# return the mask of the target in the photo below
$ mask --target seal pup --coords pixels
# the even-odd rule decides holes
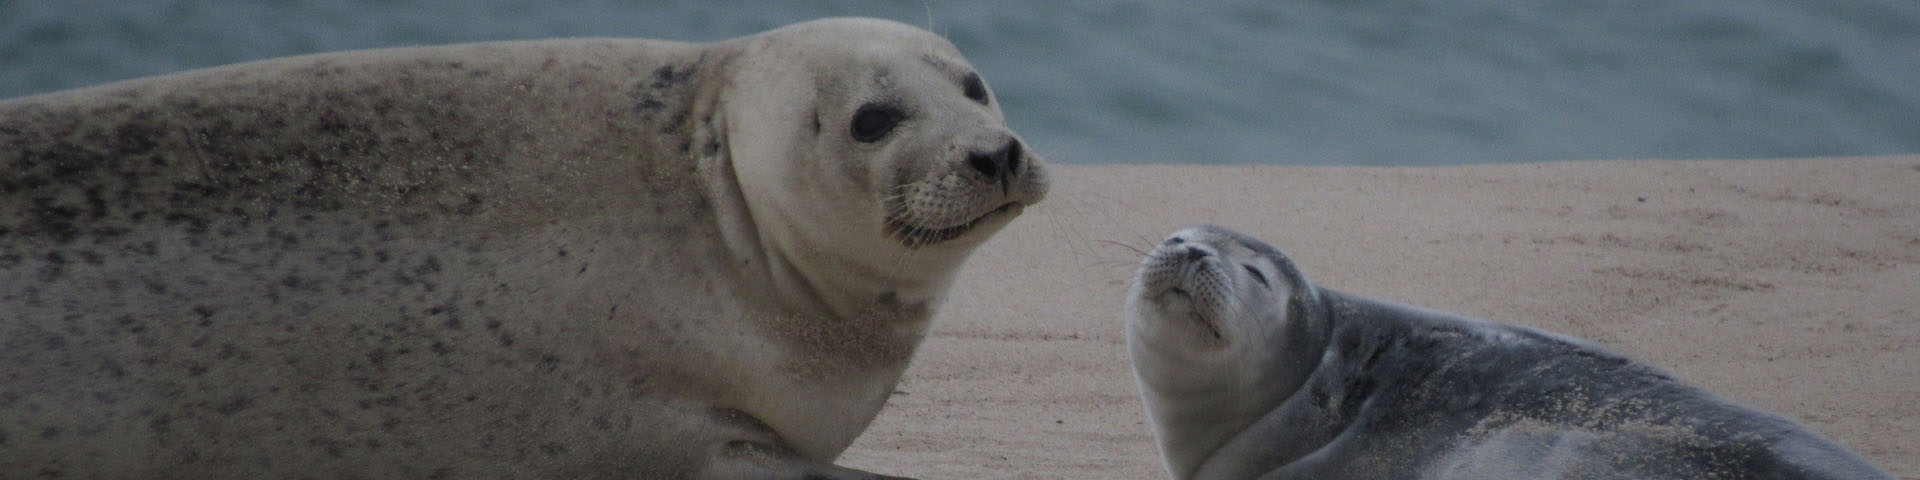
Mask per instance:
[[[1574,338],[1374,300],[1311,285],[1286,255],[1253,237],[1213,225],[1178,231],[1149,253],[1134,278],[1126,308],[1128,353],[1167,468],[1175,479],[1369,479],[1392,478],[1453,479],[1523,478],[1610,479],[1891,479],[1862,458],[1786,418],[1735,405],[1651,367]]]
[[[636,39],[570,39],[359,51],[268,60],[0,102],[0,452],[0,471],[52,478],[864,478],[872,475],[831,465],[883,407],[962,262],[981,242],[1046,193],[1044,165],[1007,126],[991,90],[949,42],[924,30],[881,20],[829,18],[706,45]]]

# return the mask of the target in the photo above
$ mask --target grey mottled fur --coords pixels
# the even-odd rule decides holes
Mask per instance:
[[[722,103],[744,52],[773,45],[771,36],[705,45],[611,39],[495,43],[299,56],[0,102],[0,475],[56,478],[491,478],[866,477],[829,463],[885,401],[939,298],[881,294],[854,317],[772,299],[763,281],[788,267],[778,253],[744,254],[766,235],[739,234],[745,223]],[[827,430],[779,432],[748,410],[785,401],[750,388],[753,374],[816,387],[852,417]]]
[[[1203,226],[1180,231],[1150,254],[1139,275],[1129,318],[1135,365],[1171,472],[1179,479],[1485,479],[1489,478],[1568,479],[1891,479],[1867,461],[1789,419],[1733,404],[1647,365],[1569,337],[1359,297],[1309,284],[1283,253],[1253,237],[1221,227]],[[1245,289],[1273,289],[1270,304],[1207,310],[1192,316],[1155,314],[1183,307],[1165,293],[1180,288],[1193,298],[1247,299]],[[1226,338],[1198,343],[1168,343],[1167,335],[1194,329],[1145,330],[1146,322],[1215,323]],[[1152,350],[1170,345],[1224,352],[1213,369]],[[1189,267],[1232,277],[1215,288],[1176,278]],[[1260,269],[1273,285],[1264,285],[1244,268]]]

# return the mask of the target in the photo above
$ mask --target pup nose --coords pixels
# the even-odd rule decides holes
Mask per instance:
[[[1188,261],[1194,261],[1202,259],[1211,255],[1211,252],[1203,248],[1196,246],[1188,246],[1185,256]]]
[[[978,151],[970,152],[967,158],[967,162],[970,167],[983,174],[988,179],[1002,184],[1004,189],[1010,178],[1015,175],[1020,167],[1024,153],[1019,141],[1011,138],[1001,147],[992,151]]]

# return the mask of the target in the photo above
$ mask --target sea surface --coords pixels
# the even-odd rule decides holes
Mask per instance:
[[[0,0],[0,99],[144,76],[278,56],[366,48],[551,37],[612,36],[708,41],[745,35],[796,21],[833,16],[879,16],[929,28],[953,41],[994,87],[1014,128],[1052,161],[1066,163],[1208,163],[1418,165],[1630,158],[1749,158],[1920,153],[1920,0],[1644,0],[964,1],[940,0],[885,1],[391,0]]]

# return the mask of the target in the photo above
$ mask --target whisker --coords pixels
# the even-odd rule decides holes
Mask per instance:
[[[1108,245],[1117,246],[1131,251],[1141,256],[1146,256],[1148,252],[1130,244],[1117,241],[1102,239],[1097,239],[1096,242]]]

